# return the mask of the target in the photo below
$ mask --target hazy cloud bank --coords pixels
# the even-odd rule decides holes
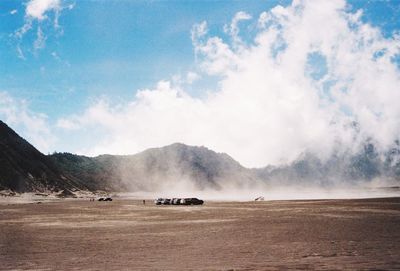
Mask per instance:
[[[196,72],[206,81],[208,75],[220,77],[218,87],[204,98],[192,97],[185,90],[185,85],[170,81],[161,81],[152,89],[140,90],[132,101],[119,104],[111,104],[106,97],[100,99],[81,114],[59,120],[59,127],[90,132],[93,127],[101,127],[105,133],[99,143],[79,151],[88,154],[113,153],[134,153],[150,147],[162,146],[175,142],[181,142],[192,145],[203,145],[220,152],[226,152],[246,166],[261,166],[292,161],[307,150],[324,158],[332,152],[351,149],[356,150],[367,138],[383,150],[392,145],[400,133],[400,107],[397,103],[400,99],[400,73],[392,59],[399,54],[400,43],[398,34],[385,39],[379,30],[361,21],[362,10],[355,13],[348,12],[344,1],[294,1],[289,7],[277,6],[259,15],[257,21],[243,11],[237,13],[224,30],[232,37],[227,41],[217,36],[209,36],[206,21],[194,26],[191,33],[198,66]],[[253,26],[254,37],[250,41],[240,36]]]

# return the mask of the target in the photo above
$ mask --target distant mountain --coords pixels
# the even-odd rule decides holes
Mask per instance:
[[[17,134],[10,128],[4,122],[0,121],[0,190],[5,189],[9,189],[17,192],[40,191],[58,191],[64,189],[86,189],[85,185],[79,182],[79,181],[64,174],[56,164],[48,157],[40,152]]]
[[[89,157],[66,153],[56,153],[47,156],[41,153],[4,123],[0,121],[0,190],[9,189],[17,192],[40,191],[80,190],[131,191],[153,191],[169,189],[184,189],[197,190],[210,189],[217,190],[230,187],[239,188],[250,187],[255,184],[280,185],[305,184],[323,186],[328,186],[343,182],[348,183],[372,180],[378,178],[385,178],[400,184],[400,145],[397,141],[391,150],[384,154],[379,154],[372,143],[367,143],[357,155],[348,153],[331,155],[328,159],[322,160],[315,155],[306,153],[288,165],[272,166],[256,169],[249,169],[242,166],[227,154],[223,153],[217,153],[204,147],[189,146],[178,143],[163,147],[149,149],[135,155],[102,155],[95,157]]]
[[[237,184],[241,185],[248,184],[256,180],[254,175],[250,170],[245,168],[226,154],[214,152],[204,147],[195,147],[177,143],[165,147],[149,149],[143,152],[133,155],[118,156],[116,155],[103,155],[92,158],[65,153],[57,153],[50,156],[64,171],[83,181],[92,188],[101,188],[110,190],[151,191],[171,187],[178,185],[190,186],[196,189],[219,189],[225,185]]]
[[[316,155],[309,153],[304,154],[295,161],[287,165],[277,166],[270,166],[254,170],[259,178],[269,183],[291,184],[298,183],[303,183],[312,184],[320,186],[328,186],[340,183],[353,183],[371,181],[377,178],[382,179],[389,180],[393,182],[400,182],[400,147],[398,142],[395,142],[394,147],[388,152],[383,154],[379,154],[373,144],[367,142],[357,154],[346,153],[331,155],[328,159],[324,160],[319,159]]]
[[[147,190],[157,187],[158,188],[172,185],[178,181],[184,182],[184,185],[191,185],[197,189],[202,189],[209,188],[217,190],[230,185],[243,185],[250,184],[256,180],[250,170],[243,167],[226,153],[217,153],[204,147],[195,147],[177,143],[165,147],[149,149],[141,153],[130,156],[125,156],[121,164],[121,169],[122,179],[129,181],[130,179],[134,189]]]
[[[85,189],[93,191],[97,190],[116,191],[151,191],[165,188],[181,186],[190,187],[194,189],[219,189],[225,186],[233,185],[244,186],[257,180],[251,170],[243,167],[228,155],[223,153],[217,153],[204,147],[195,147],[177,143],[166,147],[149,149],[143,152],[133,155],[102,155],[95,157],[89,157],[66,153],[56,153],[47,156],[41,153],[4,123],[0,121],[0,189],[9,189],[17,192],[74,190]]]
[[[103,155],[96,157],[90,157],[72,154],[70,153],[55,153],[48,156],[50,160],[60,168],[63,172],[85,184],[88,189],[92,191],[98,190],[111,191],[122,191],[127,190],[120,177],[119,171],[121,160],[119,156],[107,155]]]

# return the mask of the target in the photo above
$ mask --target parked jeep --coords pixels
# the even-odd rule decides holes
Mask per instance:
[[[187,201],[191,204],[189,205],[201,205],[205,202],[204,201],[196,198],[186,198],[185,201],[186,203]]]

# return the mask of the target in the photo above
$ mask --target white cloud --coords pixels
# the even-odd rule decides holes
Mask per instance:
[[[59,55],[58,56],[57,52],[53,51],[51,54],[51,55],[55,60],[60,61],[61,61],[61,59]]]
[[[200,79],[201,77],[200,75],[194,72],[190,71],[189,71],[186,76],[186,82],[189,84],[191,84],[196,81]]]
[[[34,48],[36,52],[38,50],[44,48],[46,39],[42,30],[41,27],[38,27],[37,32],[37,38],[34,42]]]
[[[188,86],[199,80],[201,77],[199,74],[193,71],[187,71],[185,75],[179,74],[173,75],[171,78],[171,83],[174,85],[181,86],[179,87]]]
[[[238,25],[240,21],[249,20],[253,17],[247,13],[242,11],[238,12],[237,12],[231,22],[230,26],[225,26],[225,32],[229,33],[233,41],[233,45],[236,46],[241,46],[239,45],[243,42],[242,41],[239,35],[239,27]]]
[[[45,47],[47,38],[42,28],[45,27],[44,22],[50,19],[49,15],[53,13],[53,21],[52,25],[54,29],[60,33],[62,33],[62,29],[59,24],[59,17],[63,8],[72,9],[74,5],[69,5],[64,7],[61,0],[31,0],[26,3],[24,21],[24,25],[20,28],[15,31],[14,36],[17,40],[17,54],[21,59],[25,59],[25,57],[21,44],[26,33],[30,31],[37,24],[36,34],[36,38],[33,44],[34,53],[36,53],[41,49]]]
[[[202,23],[194,25],[191,32],[191,38],[193,43],[195,43],[200,39],[204,37],[207,33],[208,32],[207,23],[208,22],[204,21]]]
[[[224,73],[228,70],[232,69],[237,61],[237,57],[232,50],[228,44],[224,43],[222,39],[218,37],[212,37],[204,40],[204,36],[206,32],[204,28],[207,24],[203,23],[200,25],[195,25],[192,30],[192,39],[194,47],[196,58],[200,62],[202,67],[204,71],[211,75],[218,75]]]
[[[37,148],[44,153],[50,152],[53,148],[57,138],[52,134],[50,126],[48,123],[47,116],[43,114],[33,112],[29,110],[27,102],[23,100],[19,100],[12,97],[6,92],[0,92],[0,119],[12,127],[17,132]]]
[[[219,75],[218,88],[204,98],[192,97],[178,84],[163,80],[153,89],[140,90],[134,100],[112,105],[105,96],[85,110],[82,114],[68,117],[60,121],[60,126],[84,130],[98,141],[80,151],[89,154],[114,153],[134,153],[150,147],[161,146],[175,142],[206,146],[231,155],[246,166],[263,166],[291,161],[305,151],[311,151],[323,157],[333,150],[357,149],[359,143],[369,139],[374,141],[381,150],[389,147],[400,135],[400,90],[400,72],[391,59],[399,53],[400,43],[399,37],[384,38],[379,30],[361,21],[359,12],[354,14],[345,12],[346,2],[339,1],[295,1],[288,7],[278,6],[262,14],[258,20],[260,28],[254,40],[238,47],[234,38],[230,44],[215,36],[208,36],[206,22],[193,26],[192,39],[200,70],[206,74]],[[326,62],[326,72],[322,78],[315,80],[309,76],[310,58],[311,53],[318,53]],[[236,15],[231,24],[232,34],[239,35],[239,30],[232,26],[235,20],[248,19],[248,15]],[[352,122],[358,122],[358,129],[354,129]],[[98,128],[102,128],[102,135],[98,135]]]
[[[57,127],[60,128],[67,130],[74,130],[79,129],[79,125],[75,122],[67,119],[59,119],[56,124]]]
[[[25,16],[29,18],[36,19],[40,21],[46,19],[47,17],[46,13],[49,11],[54,10],[60,10],[61,8],[61,4],[60,0],[31,0],[26,4]]]

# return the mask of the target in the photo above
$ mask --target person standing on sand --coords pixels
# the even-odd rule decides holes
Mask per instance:
[[[145,200],[143,200],[143,205],[145,205]]]

